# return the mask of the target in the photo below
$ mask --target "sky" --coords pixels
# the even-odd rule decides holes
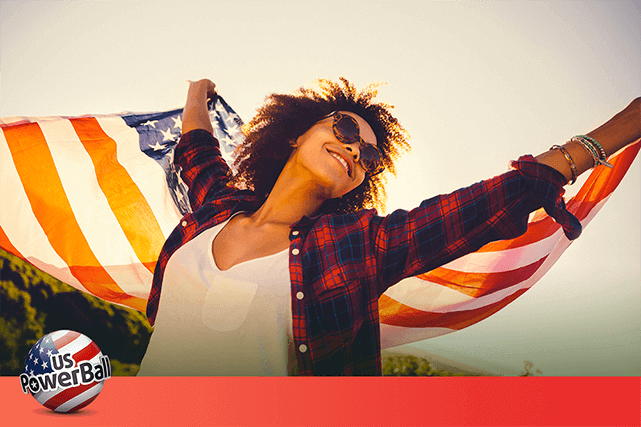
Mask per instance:
[[[388,2],[243,2],[0,1],[0,116],[46,116],[158,111],[183,107],[189,81],[207,77],[216,83],[219,92],[247,122],[270,92],[289,92],[319,77],[336,80],[343,75],[360,87],[372,82],[383,82],[378,99],[394,105],[396,115],[411,135],[412,152],[401,161],[398,177],[390,181],[388,209],[409,208],[436,194],[449,192],[506,171],[508,162],[524,154],[537,154],[601,125],[641,94],[641,7],[632,1]],[[550,272],[527,293],[493,316],[462,331],[411,345],[420,349],[510,376],[523,371],[526,359],[546,376],[641,376],[641,163],[638,158],[613,196]],[[581,179],[567,191],[570,196],[580,187]]]

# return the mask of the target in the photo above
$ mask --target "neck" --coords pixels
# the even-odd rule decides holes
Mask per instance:
[[[328,197],[322,187],[317,184],[312,180],[306,178],[307,174],[303,171],[294,171],[292,165],[288,162],[276,182],[272,190],[263,204],[251,217],[256,226],[268,223],[288,226],[297,222],[304,216],[312,217]]]

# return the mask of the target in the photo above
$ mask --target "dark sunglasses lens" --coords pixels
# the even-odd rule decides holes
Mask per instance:
[[[344,139],[348,142],[355,142],[359,140],[359,130],[357,122],[353,118],[349,116],[342,116],[339,120],[335,122],[334,127]]]
[[[381,166],[381,159],[378,150],[369,144],[363,144],[360,148],[360,152],[361,162],[364,168],[369,172],[374,172],[378,170]]]

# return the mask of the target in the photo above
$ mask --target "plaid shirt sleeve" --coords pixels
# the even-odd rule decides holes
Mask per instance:
[[[542,207],[561,224],[569,239],[577,238],[581,231],[581,223],[566,210],[562,196],[564,192],[565,177],[553,168],[540,164],[531,156],[524,156],[511,164],[512,171],[445,195],[440,195],[424,201],[416,208],[410,211],[398,210],[385,217],[373,217],[370,233],[380,289],[379,293],[406,277],[414,276],[431,270],[478,249],[492,241],[515,238],[526,232],[529,213]]]
[[[189,201],[193,212],[197,211],[205,201],[222,196],[227,192],[233,191],[232,187],[228,186],[231,173],[230,168],[222,157],[218,140],[208,131],[201,129],[196,129],[182,135],[175,152],[174,162],[178,167],[183,180],[189,188]]]

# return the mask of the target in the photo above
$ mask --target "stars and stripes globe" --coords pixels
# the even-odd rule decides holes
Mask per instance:
[[[86,335],[71,330],[60,330],[43,336],[31,349],[26,359],[24,374],[29,375],[29,390],[35,399],[44,406],[56,412],[63,413],[78,411],[88,405],[97,398],[103,387],[105,379],[111,376],[108,358],[104,356],[97,345]],[[80,364],[85,365],[84,378],[90,377],[96,379],[83,384],[80,380],[82,376],[79,368]],[[102,371],[103,375],[89,374],[88,361],[91,365],[91,370]]]

